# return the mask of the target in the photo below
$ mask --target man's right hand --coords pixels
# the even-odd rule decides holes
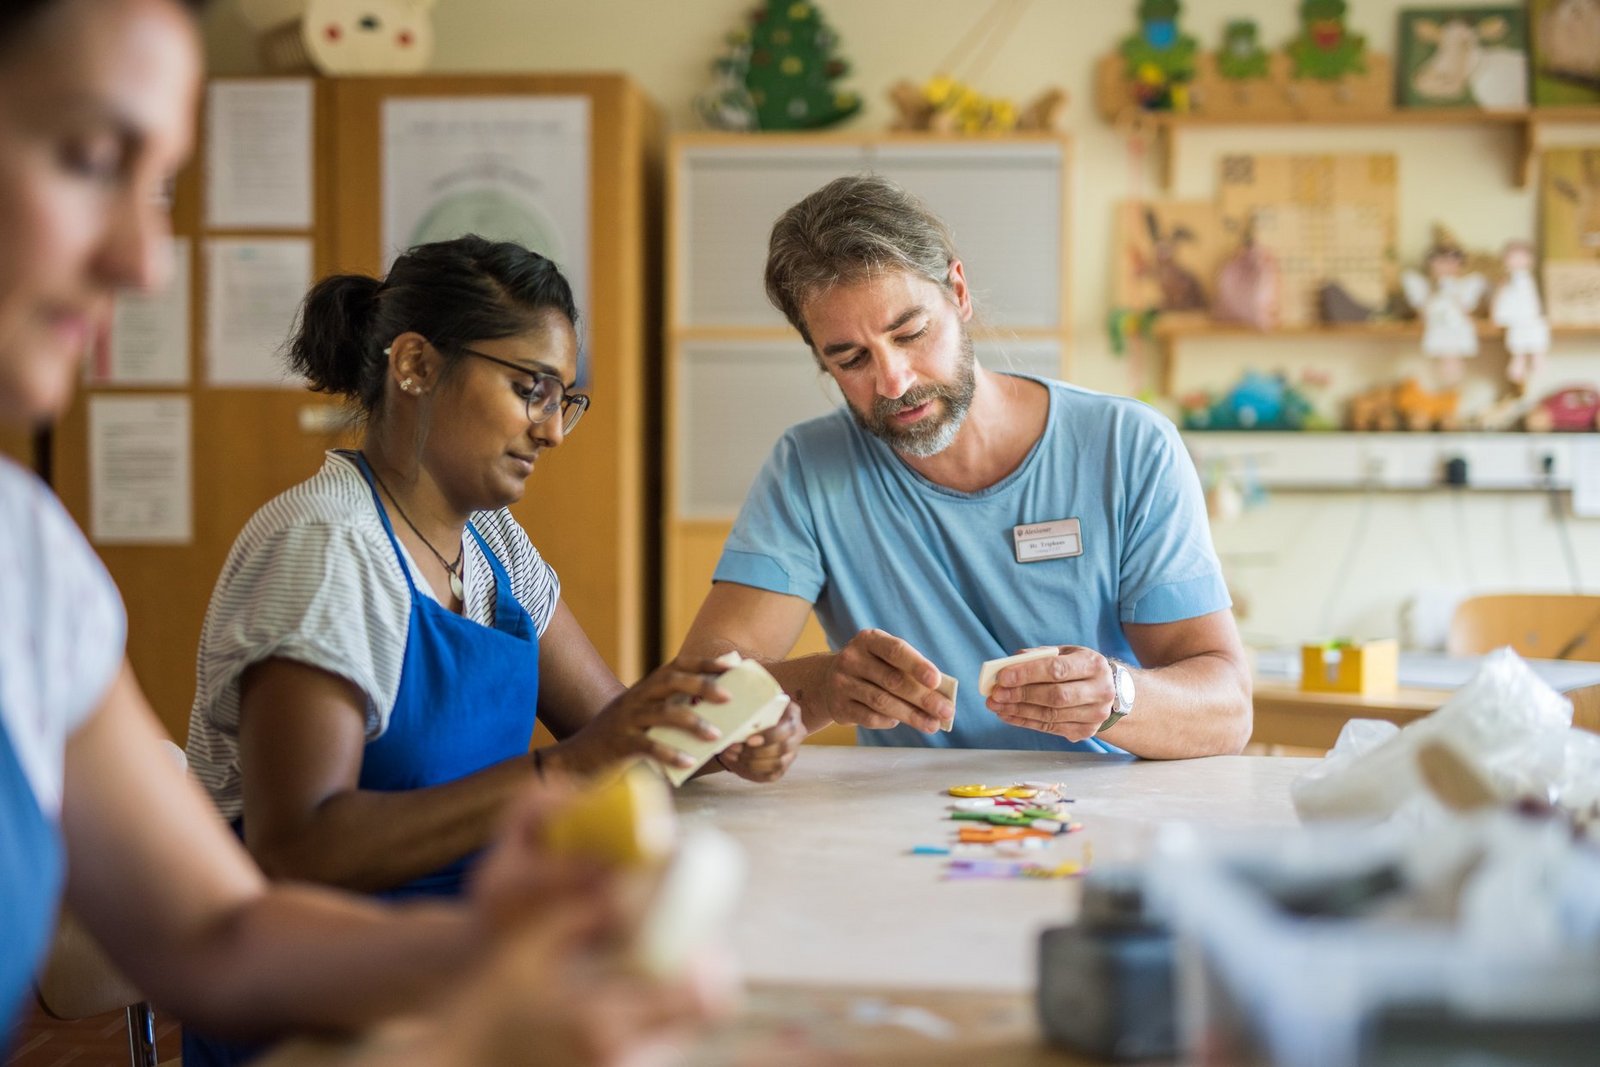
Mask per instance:
[[[942,677],[938,669],[907,642],[878,629],[861,630],[832,658],[819,695],[830,717],[836,722],[874,729],[888,729],[904,723],[924,733],[934,733],[955,716],[954,704],[936,690]]]

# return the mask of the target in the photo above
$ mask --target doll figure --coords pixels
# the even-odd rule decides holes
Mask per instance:
[[[1421,314],[1424,327],[1422,346],[1424,354],[1439,360],[1439,375],[1444,385],[1453,385],[1460,381],[1463,359],[1477,356],[1478,344],[1476,331],[1471,315],[1485,293],[1486,280],[1478,273],[1462,274],[1466,254],[1441,228],[1436,228],[1434,240],[1425,257],[1426,277],[1416,271],[1404,271],[1401,280],[1407,301]]]
[[[1492,321],[1506,330],[1504,341],[1509,357],[1507,375],[1513,392],[1519,396],[1525,391],[1527,383],[1537,372],[1550,346],[1550,327],[1542,312],[1541,300],[1532,272],[1534,257],[1532,245],[1524,240],[1512,240],[1501,254],[1507,277],[1494,293],[1491,308]]]

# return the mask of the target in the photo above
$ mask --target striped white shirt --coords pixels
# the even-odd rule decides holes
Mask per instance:
[[[399,689],[409,628],[410,592],[368,485],[351,455],[334,451],[315,476],[270,501],[251,518],[232,547],[210,601],[198,652],[196,697],[191,712],[187,750],[190,770],[207,788],[226,819],[238,817],[242,807],[238,738],[241,675],[249,666],[269,658],[284,658],[311,665],[349,680],[367,695],[366,732],[369,741],[385,732]],[[558,579],[508,510],[474,514],[471,522],[506,570],[512,591],[542,635],[554,613],[560,592]],[[493,626],[495,594],[494,575],[474,537],[464,534],[464,617]],[[401,552],[418,590],[431,597],[433,592],[402,544]]]

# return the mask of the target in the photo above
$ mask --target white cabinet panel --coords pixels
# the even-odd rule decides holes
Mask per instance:
[[[837,409],[844,401],[830,377],[820,371],[810,353],[799,342],[710,341],[683,344],[677,388],[676,424],[680,429],[676,483],[678,490],[676,514],[685,519],[731,518],[736,514],[755,477],[780,435],[792,425]],[[1056,341],[976,342],[975,355],[985,366],[1054,378],[1060,377],[1061,353]]]
[[[1011,144],[850,145],[844,144],[690,148],[684,152],[678,201],[680,228],[678,323],[689,328],[782,326],[782,318],[765,299],[763,275],[771,226],[783,211],[837,176],[869,171],[888,176],[924,200],[951,228],[987,322],[1017,328],[1056,328],[1062,319],[1065,145],[1052,142]]]

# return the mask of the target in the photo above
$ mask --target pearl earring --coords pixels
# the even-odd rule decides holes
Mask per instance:
[[[417,391],[413,379],[409,377],[402,380],[401,385],[403,391],[415,393]]]

